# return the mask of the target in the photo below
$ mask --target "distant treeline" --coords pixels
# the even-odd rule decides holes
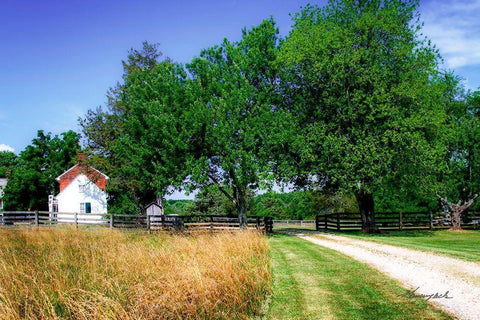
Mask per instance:
[[[309,219],[315,217],[315,215],[322,211],[335,209],[334,207],[329,207],[324,198],[325,197],[317,196],[315,192],[305,191],[297,191],[286,193],[279,193],[272,191],[251,198],[248,204],[247,214],[250,216],[269,216],[278,219]],[[165,214],[192,215],[201,215],[205,214],[214,215],[227,215],[236,216],[235,209],[227,200],[223,199],[221,194],[215,193],[207,195],[203,194],[195,200],[167,200],[165,203]],[[345,198],[345,208],[335,208],[337,209],[356,210],[353,198]]]
[[[302,190],[285,193],[270,191],[263,194],[254,196],[248,201],[248,216],[268,216],[277,219],[287,219],[300,220],[313,219],[317,215],[335,212],[359,212],[355,197],[354,195],[330,194],[316,190]],[[165,200],[165,214],[192,215],[236,215],[234,207],[220,192],[210,189],[211,190],[201,192],[195,200]],[[423,212],[438,209],[438,204],[435,200],[431,203],[404,203],[396,202],[392,200],[387,201],[383,198],[377,200],[378,206],[375,210],[383,212],[395,212],[399,211],[410,212]]]

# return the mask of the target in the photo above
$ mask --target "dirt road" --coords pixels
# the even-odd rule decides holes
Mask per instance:
[[[402,286],[410,290],[409,297],[426,299],[438,307],[459,318],[469,320],[480,319],[480,264],[438,255],[430,253],[367,241],[353,239],[348,237],[319,233],[294,233],[298,236],[311,242],[340,252],[377,269],[400,282]]]

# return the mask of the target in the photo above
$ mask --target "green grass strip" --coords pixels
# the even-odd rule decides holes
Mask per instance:
[[[269,238],[271,252],[273,275],[273,285],[270,305],[266,319],[451,319],[448,315],[430,306],[422,298],[408,298],[403,295],[408,291],[398,286],[396,282],[377,271],[338,252],[311,243],[293,236],[282,234],[275,234]]]

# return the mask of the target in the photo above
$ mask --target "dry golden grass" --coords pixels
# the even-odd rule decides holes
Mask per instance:
[[[0,319],[243,319],[258,314],[263,300],[269,289],[270,270],[266,240],[259,233],[249,232],[185,235],[156,234],[152,235],[111,230],[53,229],[24,230],[0,229]]]

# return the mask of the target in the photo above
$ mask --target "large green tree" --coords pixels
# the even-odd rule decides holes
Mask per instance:
[[[291,135],[285,137],[280,141],[288,162],[296,164],[294,170],[289,166],[278,167],[289,175],[302,182],[312,180],[318,185],[332,185],[355,194],[362,218],[363,230],[367,232],[375,230],[374,209],[374,195],[384,193],[385,188],[395,189],[398,196],[405,197],[413,193],[431,194],[435,188],[435,175],[442,166],[441,158],[445,151],[442,129],[445,119],[444,83],[438,72],[439,55],[421,35],[417,1],[389,0],[332,0],[323,8],[307,5],[294,19],[294,26],[282,47],[279,62],[284,68],[283,81],[285,103],[283,108],[292,120],[281,122],[284,129],[294,128]]]
[[[54,179],[75,164],[77,153],[80,149],[79,141],[80,137],[77,133],[70,131],[52,137],[52,133],[45,133],[41,130],[39,130],[36,138],[33,139],[31,144],[24,149],[20,154],[18,163],[12,170],[8,176],[9,180],[5,189],[4,200],[6,210],[48,210],[48,196],[52,194],[57,194],[59,190],[58,182]]]
[[[183,163],[186,159],[184,151],[188,141],[187,130],[184,130],[183,111],[186,97],[185,90],[186,74],[182,66],[167,59],[160,61],[161,54],[157,46],[144,42],[142,50],[130,50],[127,60],[122,62],[124,69],[123,81],[109,91],[109,100],[106,109],[90,110],[80,122],[89,147],[93,154],[90,158],[92,163],[110,173],[111,182],[109,186],[110,204],[113,209],[125,212],[142,212],[147,203],[154,202],[161,203],[170,186],[174,186],[183,180]]]
[[[277,29],[273,19],[263,21],[259,26],[243,31],[241,40],[233,43],[225,39],[222,44],[205,50],[187,66],[193,78],[189,83],[189,89],[194,99],[191,105],[190,121],[193,128],[194,145],[190,152],[189,165],[191,185],[198,188],[214,185],[232,202],[241,224],[246,226],[246,216],[248,197],[265,179],[264,173],[269,171],[269,156],[266,151],[265,144],[274,128],[271,121],[278,99],[276,87],[278,78],[274,66],[279,41]]]
[[[466,153],[465,154],[468,164],[467,169],[465,171],[468,183],[465,193],[471,196],[476,193],[480,194],[480,91],[475,91],[467,96],[467,103],[465,127],[466,133],[464,140]],[[476,207],[479,208],[478,204]]]
[[[461,229],[461,213],[473,205],[480,192],[480,91],[465,93],[462,87],[458,85],[460,79],[450,74],[446,74],[446,81],[450,89],[445,92],[449,100],[447,111],[448,119],[446,127],[447,139],[447,152],[444,157],[445,169],[439,177],[441,184],[438,193],[442,203],[449,212],[452,217],[452,229]]]
[[[449,156],[448,160],[450,173],[450,177],[452,181],[447,190],[443,190],[450,198],[467,201],[480,192],[480,90],[464,95],[460,93],[460,98],[452,102],[452,109],[450,113],[450,135]],[[462,95],[466,98],[461,99]]]
[[[155,201],[161,205],[162,200],[170,187],[179,185],[186,178],[185,163],[187,159],[186,152],[190,142],[191,132],[187,126],[185,107],[188,102],[185,86],[186,74],[181,65],[167,60],[157,63],[153,69],[145,69],[130,75],[125,83],[126,91],[121,97],[126,109],[119,116],[122,126],[121,134],[111,146],[119,164],[117,173],[124,177],[128,177],[126,183],[134,190],[145,196],[150,195],[150,201]]]

